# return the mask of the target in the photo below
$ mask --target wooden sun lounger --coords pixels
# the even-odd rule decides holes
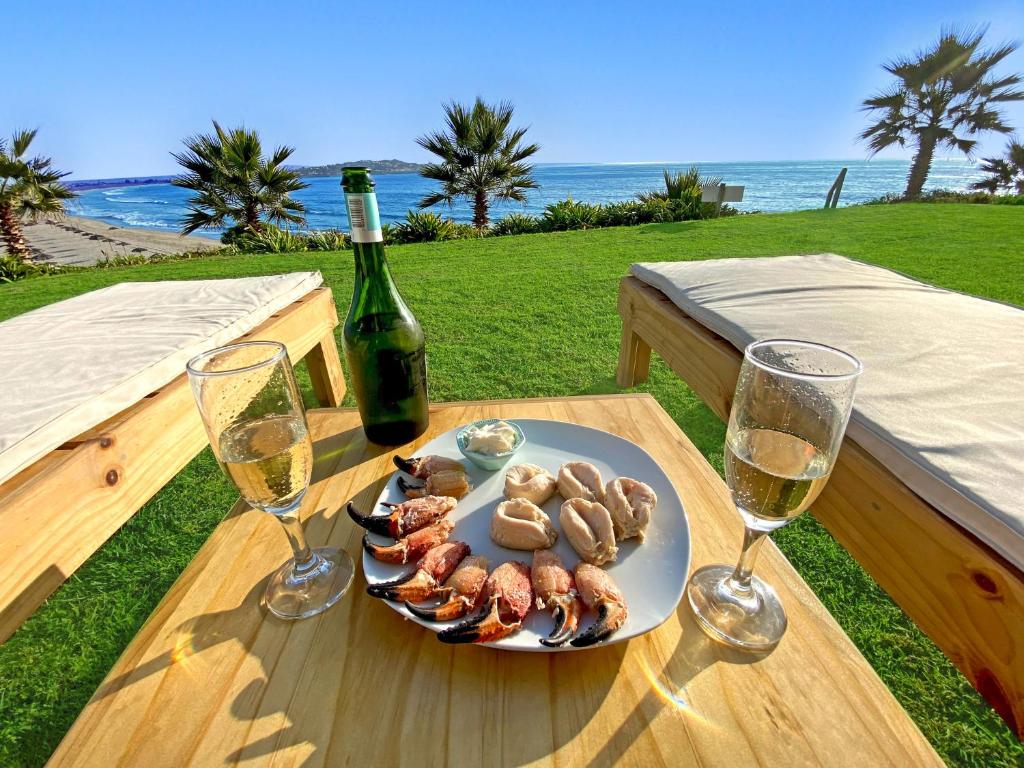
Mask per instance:
[[[1024,573],[908,489],[896,476],[848,437],[830,480],[811,512],[857,560],[908,615],[934,641],[1020,737],[1024,737]],[[651,350],[655,351],[706,403],[719,418],[727,421],[743,354],[683,312],[660,291],[631,276],[622,278],[617,306],[623,322],[617,385],[628,388],[647,379]]]
[[[34,610],[135,513],[209,443],[185,373],[112,418],[56,449],[0,486],[0,643],[7,639]],[[313,290],[238,339],[278,340],[286,345],[293,363],[305,358],[316,397],[323,406],[339,406],[346,390],[334,332],[339,320],[330,288],[322,287]]]

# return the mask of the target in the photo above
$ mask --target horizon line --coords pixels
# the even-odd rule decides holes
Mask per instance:
[[[725,164],[735,165],[746,164],[792,163],[855,162],[911,162],[911,158],[862,158],[773,159],[747,160],[653,160],[631,161],[552,161],[534,163],[534,167],[551,166],[613,166],[680,165]],[[72,170],[67,177],[68,181],[78,182],[153,179],[172,178],[179,172],[141,174],[117,174],[112,176],[77,178]],[[950,161],[977,164],[977,159],[954,156],[935,156],[932,161],[946,162]],[[344,163],[333,162],[314,164],[289,164],[290,167],[313,168]],[[382,175],[399,175],[403,173],[415,173],[412,171],[389,173]],[[424,164],[414,161],[399,161],[420,165]]]

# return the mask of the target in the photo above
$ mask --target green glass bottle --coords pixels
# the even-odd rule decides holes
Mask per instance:
[[[355,260],[355,278],[352,302],[344,328],[344,349],[366,437],[373,443],[390,446],[404,444],[421,435],[427,429],[429,417],[424,333],[421,327],[399,293],[387,265],[373,180],[367,168],[345,167],[342,183],[345,194]]]

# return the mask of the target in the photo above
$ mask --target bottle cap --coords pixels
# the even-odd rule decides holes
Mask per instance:
[[[348,193],[363,193],[372,192],[375,186],[375,183],[368,168],[356,166],[347,166],[342,168],[342,186],[344,191]]]

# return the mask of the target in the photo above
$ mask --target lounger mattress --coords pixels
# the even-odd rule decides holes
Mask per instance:
[[[1024,309],[928,286],[897,273],[832,254],[635,264],[631,274],[664,293],[682,311],[741,350],[753,340],[780,337],[818,341],[847,350],[861,359],[865,366],[847,434],[900,478],[909,488],[1016,565],[1024,569],[1024,394]]]
[[[126,282],[47,306],[0,323],[0,379],[3,395],[0,411],[0,483],[56,448],[109,419],[182,374],[191,356],[234,340],[323,283],[318,271],[248,278],[198,281]]]

